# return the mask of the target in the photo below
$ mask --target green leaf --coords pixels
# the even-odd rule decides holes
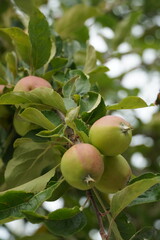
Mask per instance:
[[[32,0],[26,0],[28,1],[24,0],[14,0],[15,4],[19,7],[17,8],[21,8],[19,9],[21,10],[25,13],[29,15],[32,13],[34,6],[35,8],[34,1]]]
[[[80,100],[80,113],[82,117],[83,121],[88,122],[86,123],[92,124],[101,117],[105,115],[106,113],[106,107],[104,101],[101,96],[100,94],[93,92],[89,92],[87,97],[84,97],[84,98]]]
[[[87,48],[86,59],[84,67],[84,71],[87,75],[88,74],[94,70],[96,69],[96,65],[97,59],[96,52],[93,46],[89,45],[88,46]]]
[[[133,26],[138,20],[141,15],[141,12],[139,11],[132,11],[131,13],[126,16],[128,17],[126,17],[121,21],[117,25],[115,31],[115,36],[113,40],[112,41],[113,47],[116,48],[117,48],[120,43],[125,41],[125,38],[129,36],[130,34],[131,29]]]
[[[54,234],[60,236],[66,237],[75,233],[81,230],[86,224],[86,218],[84,214],[80,211],[78,207],[75,207],[70,209],[68,208],[59,209],[53,212],[48,215],[48,220],[45,220],[44,222],[49,231]]]
[[[3,105],[11,105],[28,104],[32,104],[33,102],[36,103],[41,103],[39,99],[35,96],[30,94],[30,92],[8,92],[10,93],[3,94],[0,98],[0,104]]]
[[[59,162],[60,158],[60,154],[58,150],[52,146],[52,143],[43,142],[43,143],[34,142],[31,140],[22,143],[15,149],[13,157],[8,163],[5,173],[5,177],[7,185],[7,186],[11,187],[15,187],[25,183],[32,180],[33,179],[39,177],[44,169],[49,167],[50,168],[56,166]]]
[[[106,107],[107,110],[113,110],[128,109],[132,109],[141,108],[148,107],[148,106],[144,100],[139,97],[133,96],[129,96],[125,98],[119,103],[109,106]]]
[[[15,52],[11,51],[13,52],[8,52],[6,55],[7,68],[8,68],[15,78],[17,75],[17,60]]]
[[[44,221],[45,220],[45,216],[41,215],[31,211],[25,211],[25,210],[21,212],[24,214],[28,221],[34,224],[35,223],[40,223]]]
[[[145,240],[145,239],[150,240],[154,240],[158,239],[156,240],[160,239],[158,237],[157,230],[152,227],[144,227],[144,228],[135,233],[129,240]]]
[[[31,56],[31,44],[28,36],[22,29],[15,27],[11,27],[13,28],[0,28],[0,32],[1,31],[7,34],[13,41],[15,45],[17,51],[21,57],[23,61],[29,64],[30,66]]]
[[[44,137],[54,137],[56,134],[56,136],[59,135],[59,136],[63,134],[64,128],[64,124],[61,124],[59,125],[55,128],[52,130],[43,130],[36,134],[37,136]]]
[[[52,169],[46,173],[41,176],[30,181],[17,187],[13,188],[13,190],[19,191],[23,191],[28,192],[37,193],[45,189],[46,186],[49,181],[55,174],[56,167]]]
[[[64,102],[62,97],[57,92],[50,88],[48,88],[40,87],[28,92],[11,92],[4,94],[0,97],[0,104],[13,105],[21,105],[22,108],[25,108],[29,106],[40,106],[42,107],[44,105],[46,109],[46,106],[51,107],[55,109],[59,110],[63,113],[66,113],[66,110]]]
[[[116,219],[116,223],[118,227],[120,233],[124,240],[130,240],[130,239],[133,235],[135,232],[135,228],[133,224],[128,217],[129,216],[127,216],[122,212]]]
[[[111,203],[111,212],[114,219],[125,207],[126,207],[135,199],[150,188],[154,185],[158,183],[160,183],[160,176],[157,176],[152,178],[146,179],[144,179],[137,181],[134,183],[130,185],[129,185],[122,190],[117,192],[113,197]]]
[[[78,32],[81,31],[82,28],[84,23],[87,19],[98,15],[99,13],[98,9],[96,7],[92,7],[87,5],[82,4],[78,4],[68,9],[63,15],[55,24],[55,29],[58,34],[64,39],[68,38],[70,39],[74,39]]]
[[[66,110],[63,99],[60,94],[53,90],[54,89],[48,88],[37,88],[33,90],[30,93],[31,95],[36,96],[39,100],[40,102],[41,100],[41,104],[47,105],[54,108],[55,109],[59,110],[63,113],[66,113]]]
[[[85,74],[82,71],[78,70],[73,70],[69,72],[71,78],[66,83],[63,88],[63,93],[65,97],[70,97],[74,95],[74,94],[83,95],[87,93],[90,89],[91,86],[89,80]]]
[[[65,67],[66,63],[67,65],[68,59],[66,58],[58,57],[54,57],[50,62],[51,66],[52,64],[53,69],[57,71],[58,70],[63,69],[61,68]]]
[[[55,188],[56,188],[56,184],[35,195],[32,193],[27,193],[22,191],[18,191],[8,190],[8,191],[4,193],[0,193],[0,224],[1,224],[18,219],[23,218],[25,217],[23,213],[22,212],[23,210],[28,211],[35,211],[40,207],[42,203],[52,196],[52,194]]]
[[[56,127],[53,123],[46,118],[40,111],[34,108],[28,107],[30,108],[26,108],[21,114],[19,114],[21,118],[25,120],[40,126],[43,128],[52,130],[53,129]]]
[[[35,69],[38,69],[44,65],[48,60],[50,56],[51,50],[51,39],[49,25],[45,17],[39,10],[35,8],[30,17],[29,26],[29,37],[32,45],[32,49],[33,65]]]
[[[160,184],[157,184],[155,185],[149,189],[144,193],[142,194],[137,198],[130,203],[129,206],[133,206],[143,204],[156,202],[160,202]]]

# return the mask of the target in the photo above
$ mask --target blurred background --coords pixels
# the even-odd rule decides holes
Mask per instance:
[[[97,8],[98,14],[89,14],[80,26],[75,27],[76,23],[80,20],[76,18],[70,32],[70,37],[68,32],[60,34],[62,38],[70,39],[74,48],[74,62],[80,69],[83,65],[86,51],[86,43],[89,42],[96,50],[98,65],[104,65],[109,68],[108,72],[98,72],[96,77],[98,80],[100,92],[105,100],[106,105],[117,103],[127,96],[139,96],[146,102],[149,107],[133,110],[112,111],[111,113],[124,117],[133,127],[133,137],[130,148],[123,154],[129,162],[135,175],[137,176],[147,172],[160,173],[160,118],[159,105],[152,105],[156,101],[160,88],[160,1],[154,0],[150,1],[144,0],[66,0],[35,0],[36,4],[44,14],[48,20],[54,35],[55,31],[54,26],[57,20],[73,7],[79,4],[83,4]],[[152,203],[129,208],[125,211],[132,219],[137,229],[150,225],[160,231],[160,203]],[[13,1],[5,0],[0,0],[0,28],[15,26],[19,27],[27,31],[28,17],[16,8]],[[30,236],[41,229],[40,225],[32,224],[19,220],[0,226],[0,240],[29,239],[37,239],[35,238],[25,238],[25,236]],[[5,64],[5,55],[8,50],[12,51],[13,46],[0,35],[0,79],[3,75],[3,64]],[[65,196],[54,202],[45,202],[42,207],[47,211],[51,211],[64,206],[65,201],[75,202],[75,199],[69,199]],[[101,239],[93,219],[88,227],[93,226],[95,227],[89,231],[88,239],[97,240]],[[85,196],[80,195],[79,200],[80,204],[84,204]],[[85,239],[83,235],[72,239]],[[2,125],[0,131],[5,132]]]

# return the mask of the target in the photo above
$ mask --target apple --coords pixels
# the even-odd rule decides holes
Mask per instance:
[[[104,164],[103,159],[100,153],[95,147],[90,144],[86,143],[80,143],[74,145],[65,152],[62,158],[61,163],[61,171],[64,178],[70,185],[78,189],[83,190],[87,190],[93,187],[100,179],[104,170]]]
[[[102,176],[99,182],[96,183],[95,187],[100,191],[104,193],[114,193],[124,188],[128,182],[132,174],[131,168],[125,158],[121,155],[117,155],[117,156],[110,157],[108,156],[104,156],[104,171]]]
[[[91,127],[89,131],[89,137],[91,144],[98,148],[101,153],[107,156],[115,156],[124,152],[128,147],[131,141],[132,135],[132,128],[130,124],[122,118],[118,116],[114,116],[108,115],[97,120]]]
[[[43,87],[52,88],[51,84],[46,80],[42,78],[35,76],[28,76],[26,77],[25,77],[19,80],[16,84],[14,88],[14,91],[30,91],[34,89],[39,87]]]

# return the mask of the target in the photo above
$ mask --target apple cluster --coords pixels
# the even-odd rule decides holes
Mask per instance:
[[[106,193],[113,193],[121,189],[126,185],[128,181],[131,176],[131,169],[128,163],[125,158],[121,155],[128,147],[131,141],[132,135],[132,128],[130,124],[121,117],[108,115],[101,118],[94,123],[91,127],[89,133],[89,137],[90,143],[83,143],[75,144],[65,152],[62,158],[61,163],[61,170],[62,174],[67,182],[72,186],[78,189],[83,190],[91,189],[94,185],[99,191]],[[27,76],[18,81],[14,88],[14,91],[30,91],[34,89],[39,87],[43,87],[52,88],[49,82],[42,78],[35,76]],[[23,122],[23,131],[19,132],[19,127],[16,126],[22,125],[22,120],[15,113],[14,120],[14,126],[16,130],[22,137],[25,133],[25,129],[31,126],[26,126],[27,122]]]
[[[79,143],[74,145],[65,152],[62,158],[61,163],[61,171],[66,181],[72,186],[78,189],[83,190],[88,190],[94,186],[100,191],[104,193],[114,193],[121,189],[125,187],[132,174],[131,169],[128,163],[125,158],[121,155],[129,146],[132,136],[132,128],[130,124],[122,118],[118,116],[107,115],[103,117],[98,120],[92,125],[90,129],[89,134],[90,143]]]

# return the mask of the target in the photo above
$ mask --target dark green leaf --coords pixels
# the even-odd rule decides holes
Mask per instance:
[[[92,124],[97,120],[103,116],[106,115],[106,107],[104,101],[101,96],[100,94],[93,92],[89,92],[87,97],[82,99],[81,98],[80,105],[80,113],[82,117],[83,121],[88,122],[86,123]]]
[[[24,218],[24,216],[22,212],[23,210],[28,211],[36,211],[43,202],[50,198],[53,192],[56,187],[56,184],[35,195],[32,194],[34,193],[27,193],[22,191],[18,191],[8,190],[7,192],[1,193],[0,194],[0,224],[2,224],[11,221],[21,218]]]
[[[19,7],[17,8],[21,8],[19,9],[21,10],[25,13],[29,15],[32,13],[34,6],[35,8],[34,1],[32,0],[26,0],[28,1],[24,0],[14,0],[15,4]]]
[[[23,210],[22,212],[29,222],[34,223],[32,224],[36,223],[40,223],[44,221],[45,220],[45,216],[38,214],[32,211],[27,211]]]
[[[156,184],[144,193],[142,194],[137,198],[129,204],[129,206],[133,206],[143,204],[154,202],[160,202],[160,184]]]
[[[33,65],[35,69],[38,69],[44,65],[48,60],[50,56],[51,48],[51,44],[50,31],[48,23],[45,17],[39,10],[35,8],[31,16],[30,15],[29,30],[29,35],[32,46],[32,53],[33,61]]]
[[[13,41],[15,45],[17,51],[23,60],[30,65],[31,57],[31,44],[28,36],[22,29],[15,27],[11,27],[13,28],[1,28],[0,31],[5,32]]]
[[[140,230],[131,237],[130,240],[158,240],[159,238],[158,239],[158,234],[157,230],[152,227],[144,227],[144,228]]]
[[[80,231],[86,224],[86,219],[84,214],[80,211],[78,207],[74,207],[76,208],[68,209],[66,208],[57,210],[52,213],[49,214],[48,218],[49,219],[44,221],[44,222],[49,231],[54,234],[59,236],[63,236],[66,237],[75,233],[78,231]]]

